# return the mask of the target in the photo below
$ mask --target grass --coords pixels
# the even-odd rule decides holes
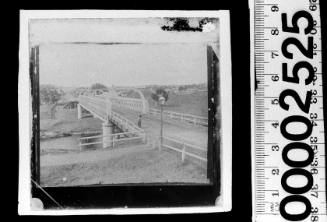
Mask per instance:
[[[41,184],[44,186],[72,186],[98,184],[110,184],[133,183],[207,183],[206,170],[200,166],[188,161],[182,163],[179,156],[172,152],[153,150],[148,151],[133,153],[116,158],[102,161],[81,163],[57,166],[49,166],[41,168]]]
[[[77,117],[77,109],[65,109],[61,106],[57,106],[55,110],[55,117],[51,120],[49,113],[52,107],[48,105],[41,105],[40,110],[40,131],[47,131],[65,133],[77,132],[102,130],[102,121],[96,118],[85,118],[78,120]]]

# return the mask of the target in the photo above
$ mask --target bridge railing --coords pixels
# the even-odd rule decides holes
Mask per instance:
[[[147,101],[144,101],[140,99],[131,98],[117,97],[113,97],[109,99],[111,99],[113,106],[115,106],[119,108],[126,108],[130,109],[144,113],[144,114],[148,112],[148,105]]]
[[[164,147],[178,152],[181,153],[181,159],[184,163],[186,155],[187,156],[189,156],[198,160],[205,162],[207,162],[207,158],[206,156],[207,152],[207,148],[197,144],[193,144],[182,139],[165,136],[163,136],[163,141],[162,146]]]
[[[144,113],[142,114],[148,113],[149,109],[149,105],[147,100],[143,98],[131,98],[127,97],[119,96],[108,94],[103,94],[101,95],[96,96],[103,99],[104,99],[107,97],[109,98],[113,106],[117,108],[125,108],[139,112]]]
[[[200,116],[196,116],[196,115],[182,113],[170,111],[163,111],[163,117],[166,118],[179,121],[184,122],[190,123],[196,125],[208,126],[208,118]],[[152,108],[149,109],[149,114],[151,114],[159,118],[160,116],[160,112],[162,112],[158,109]]]
[[[144,143],[146,139],[146,135],[144,130],[140,128],[133,122],[121,115],[109,109],[110,105],[106,98],[101,96],[81,96],[79,101],[82,106],[96,116],[104,121],[108,119],[124,131],[123,133],[119,133],[104,135],[100,135],[88,137],[84,137],[80,138],[80,147],[91,145],[99,144],[103,143],[103,138],[108,137],[112,137],[113,147],[117,142],[130,140],[134,139],[141,139]],[[85,140],[91,140],[96,140],[97,141],[85,142]],[[98,139],[101,138],[101,140]]]
[[[112,110],[110,118],[111,118],[112,123],[113,122],[125,131],[126,130],[138,132],[141,134],[144,133],[144,130],[140,128],[133,122],[121,115],[113,111]]]

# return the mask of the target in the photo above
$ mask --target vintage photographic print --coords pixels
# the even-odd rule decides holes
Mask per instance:
[[[20,66],[20,141],[28,141],[20,144],[20,188],[25,183],[25,191],[20,191],[20,198],[32,192],[28,188],[34,185],[37,189],[56,188],[90,186],[109,186],[180,185],[207,185],[218,184],[219,190],[218,204],[220,211],[230,209],[231,197],[231,88],[229,31],[228,13],[214,12],[179,12],[93,11],[21,11]],[[35,203],[31,200],[25,205],[29,207]]]

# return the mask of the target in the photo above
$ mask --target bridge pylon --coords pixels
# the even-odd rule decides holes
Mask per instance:
[[[80,104],[77,104],[77,118],[80,119],[82,118],[82,108]]]
[[[113,134],[112,136],[113,132],[114,124],[112,123],[108,120],[104,122],[103,122],[102,126],[103,130],[103,148],[112,148],[113,146]]]

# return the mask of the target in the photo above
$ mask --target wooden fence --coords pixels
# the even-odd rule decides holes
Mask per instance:
[[[208,118],[200,116],[196,116],[196,115],[182,113],[170,111],[163,111],[163,118],[167,118],[178,121],[190,123],[196,125],[208,126]],[[158,109],[150,108],[149,110],[149,114],[151,114],[158,118],[160,118],[160,110]]]
[[[178,152],[181,153],[181,159],[183,163],[185,160],[185,156],[189,156],[199,160],[202,161],[207,162],[207,156],[206,158],[207,150],[207,149],[198,145],[192,144],[189,142],[184,141],[184,140],[179,138],[175,138],[164,136],[163,138],[163,142],[162,146],[164,147]],[[203,156],[199,155],[199,153],[205,154]],[[160,140],[159,138],[158,142]],[[193,152],[195,151],[197,151],[197,152]]]
[[[85,137],[81,137],[80,140],[79,147],[80,145],[80,150],[85,146],[100,144],[103,144],[103,138],[107,137],[111,137],[112,145],[113,148],[119,143],[123,141],[139,140],[143,142],[143,144],[146,140],[146,137],[145,132],[141,133],[139,131],[135,131],[133,132],[127,132],[119,133],[104,135],[89,136]],[[88,142],[88,140],[91,140],[91,142]],[[85,141],[86,139],[86,143]]]

